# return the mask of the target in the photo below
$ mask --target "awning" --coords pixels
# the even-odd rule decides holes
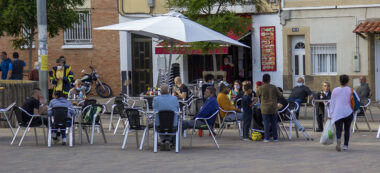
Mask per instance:
[[[190,45],[186,43],[181,42],[177,41],[179,42],[175,42],[175,45],[173,49],[173,54],[212,54],[213,52],[216,54],[228,54],[228,45],[220,45],[220,47],[215,49],[212,52],[211,50],[206,53],[205,53],[200,49],[192,49]],[[226,34],[228,37],[238,41],[244,38],[249,35],[250,36],[252,23],[249,23],[245,30],[236,34],[232,31],[232,29]],[[164,41],[163,41],[156,45],[155,50],[155,54],[170,54],[170,45]],[[242,17],[251,18],[251,16],[249,15],[241,15]]]
[[[211,54],[214,52],[210,50],[206,53],[205,53],[200,49],[192,49],[190,45],[182,42],[177,42],[176,41],[175,46],[173,49],[173,54]],[[164,41],[163,41],[156,45],[155,50],[155,54],[170,54],[170,45],[168,44]],[[250,34],[250,31],[246,33],[237,35],[231,31],[227,33],[227,36],[235,40],[240,40],[244,38]],[[220,47],[219,48],[215,48],[214,51],[215,54],[228,54],[228,46],[226,45],[220,45]]]
[[[358,34],[367,33],[380,33],[380,19],[369,19],[365,21],[364,21],[357,26],[353,31],[353,32]]]

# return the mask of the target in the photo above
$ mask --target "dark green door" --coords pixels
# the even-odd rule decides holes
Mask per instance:
[[[152,65],[152,40],[151,38],[135,35],[133,35],[132,38],[132,93],[134,96],[138,96],[141,92],[146,92],[147,88],[153,86]]]

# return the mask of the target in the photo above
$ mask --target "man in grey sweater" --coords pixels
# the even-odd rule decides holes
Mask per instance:
[[[358,95],[360,98],[361,105],[366,105],[368,103],[368,99],[370,96],[370,89],[368,85],[368,83],[366,83],[366,78],[365,76],[361,76],[360,79],[360,86],[356,91]]]

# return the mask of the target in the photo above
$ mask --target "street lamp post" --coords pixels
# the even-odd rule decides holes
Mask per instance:
[[[46,4],[46,0],[37,0],[37,12],[38,32],[38,59],[40,67],[39,70],[39,86],[42,92],[42,94],[45,98],[47,102],[48,99],[48,64],[47,35],[47,25]]]

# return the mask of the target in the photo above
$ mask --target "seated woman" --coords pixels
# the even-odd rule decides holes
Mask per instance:
[[[76,79],[74,84],[75,86],[71,89],[70,90],[68,94],[68,95],[70,99],[74,99],[74,94],[75,96],[75,98],[81,99],[85,99],[86,98],[86,94],[85,89],[86,88],[82,87],[82,83],[80,79]]]
[[[65,94],[64,95],[62,91],[56,91],[55,94],[56,98],[50,101],[49,107],[48,116],[52,116],[52,108],[57,107],[67,107],[68,109],[67,119],[66,123],[66,127],[70,127],[71,125],[71,119],[74,114],[74,112],[72,108],[72,104],[68,101]],[[60,131],[62,134],[62,145],[66,145],[66,130],[64,129],[60,129]],[[52,132],[56,134],[54,138],[53,136],[53,141],[54,139],[57,143],[59,134],[56,129]]]

